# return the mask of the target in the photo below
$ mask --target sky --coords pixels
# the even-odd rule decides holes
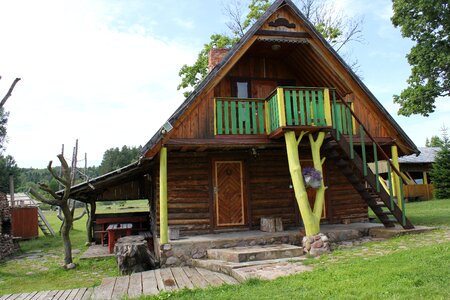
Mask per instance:
[[[99,165],[105,150],[115,147],[144,145],[163,124],[184,99],[182,92],[176,89],[180,81],[178,72],[182,65],[193,63],[202,47],[212,33],[227,33],[227,19],[222,10],[228,0],[186,0],[170,1],[148,0],[144,1],[132,0],[26,1],[0,1],[0,38],[2,42],[0,49],[0,97],[4,95],[15,77],[22,78],[5,106],[9,113],[7,154],[13,155],[19,167],[43,168],[61,152],[61,144],[65,145],[65,156],[70,159],[75,140],[79,140],[79,160],[87,153],[88,165]],[[390,19],[392,12],[390,0],[331,0],[337,9],[352,17],[362,17],[364,41],[347,46],[350,57],[359,61],[359,73],[367,86],[411,138],[417,146],[424,146],[427,137],[438,135],[443,124],[449,125],[450,101],[441,99],[437,101],[437,111],[427,118],[416,115],[408,118],[397,116],[398,105],[393,104],[392,95],[401,93],[411,70],[405,57],[413,44],[410,40],[402,38],[399,29],[392,26]]]

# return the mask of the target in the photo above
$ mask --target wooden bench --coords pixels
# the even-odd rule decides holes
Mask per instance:
[[[106,229],[110,224],[130,223],[137,224],[137,226],[133,226],[132,232],[137,232],[144,231],[149,229],[149,218],[145,216],[131,216],[127,217],[109,217],[99,218],[94,221],[94,225],[101,225],[101,230],[94,230],[94,235],[99,234],[101,243],[103,246],[108,233]]]

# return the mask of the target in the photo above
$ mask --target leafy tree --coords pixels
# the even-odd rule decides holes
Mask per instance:
[[[439,151],[436,155],[433,167],[430,173],[434,188],[434,194],[437,199],[446,199],[450,198],[450,141],[447,133],[447,129],[443,129],[442,144]]]
[[[15,186],[20,185],[19,179],[20,169],[18,168],[16,163],[13,157],[9,155],[5,156],[0,154],[0,191],[5,193],[9,193],[9,175],[13,175],[15,179]]]
[[[202,79],[207,75],[208,55],[211,48],[228,48],[235,44],[256,21],[260,18],[273,2],[273,0],[251,0],[247,7],[248,12],[244,19],[241,6],[237,0],[224,6],[224,13],[231,19],[226,24],[231,32],[231,36],[224,34],[213,34],[210,38],[210,42],[205,45],[198,55],[197,60],[193,65],[183,65],[179,72],[181,78],[181,82],[178,86],[178,90],[183,89],[195,88]],[[362,40],[361,31],[362,23],[362,19],[351,19],[345,16],[340,12],[336,13],[335,8],[331,5],[329,0],[299,0],[300,9],[311,22],[315,25],[317,30],[324,36],[337,51],[341,50],[343,46],[350,42]],[[191,91],[187,91],[183,94],[187,97]],[[357,68],[356,62],[351,66]]]
[[[401,28],[402,36],[410,38],[417,43],[407,56],[408,61],[411,66],[411,74],[407,81],[408,87],[402,91],[400,95],[394,95],[394,102],[401,104],[399,114],[407,116],[414,114],[420,114],[427,116],[435,110],[435,102],[436,98],[450,96],[450,82],[449,78],[450,64],[450,8],[448,0],[418,0],[414,1],[406,0],[393,0],[393,7],[394,13],[392,20],[394,26]]]
[[[124,145],[120,150],[118,147],[109,149],[105,151],[101,164],[99,167],[99,174],[104,174],[125,166],[131,163],[139,158],[141,150],[141,147],[129,147]]]
[[[443,141],[437,136],[432,136],[430,141],[427,137],[425,145],[427,147],[441,147],[443,143]]]

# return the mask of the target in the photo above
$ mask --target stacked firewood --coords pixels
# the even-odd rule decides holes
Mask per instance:
[[[16,247],[13,242],[13,239],[11,233],[11,214],[9,205],[5,194],[0,192],[0,259],[1,259],[14,253],[16,249]]]

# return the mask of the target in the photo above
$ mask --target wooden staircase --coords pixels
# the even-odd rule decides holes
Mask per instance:
[[[322,147],[322,151],[327,158],[335,163],[353,186],[384,225],[386,227],[394,227],[396,223],[400,224],[404,229],[413,229],[413,225],[387,192],[377,184],[377,178],[370,168],[364,167],[364,163],[359,154],[355,151],[351,152],[350,144],[342,135],[339,139],[336,129],[330,132],[331,136]],[[368,175],[363,175],[365,171]]]
[[[50,225],[45,217],[45,216],[40,208],[38,206],[38,225],[41,230],[45,236],[55,236],[55,232],[54,231]]]

